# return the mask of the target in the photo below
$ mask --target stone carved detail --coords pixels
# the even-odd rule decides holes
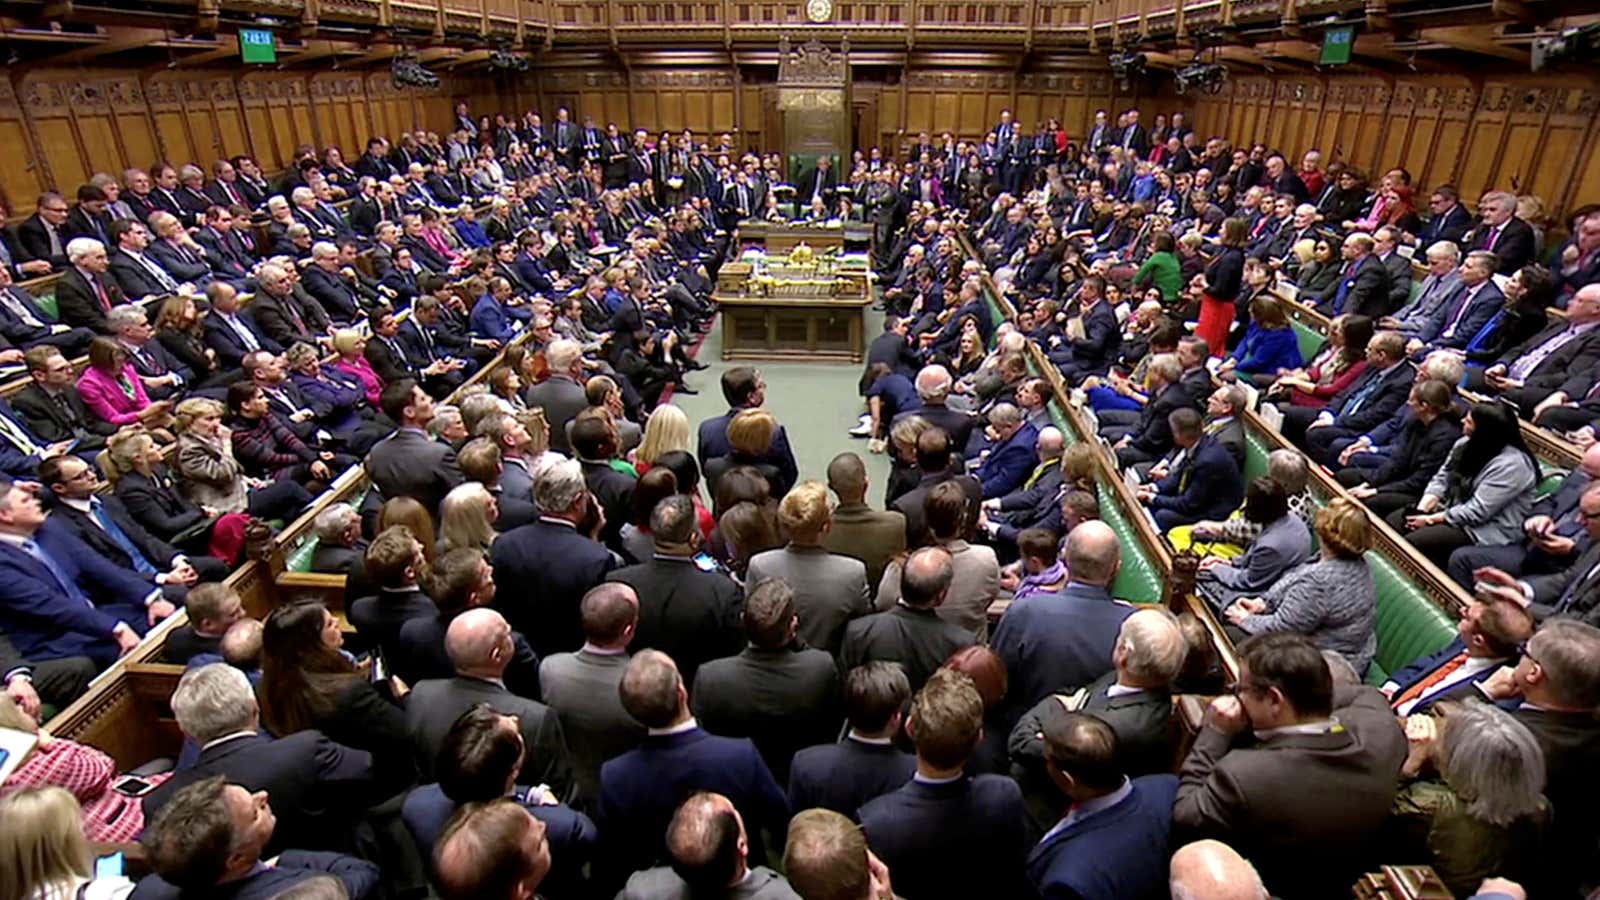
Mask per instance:
[[[792,48],[787,34],[779,37],[779,62],[778,83],[822,85],[843,87],[849,79],[849,69],[848,58],[849,46],[848,38],[843,39],[839,50],[835,51],[813,38],[797,48]]]

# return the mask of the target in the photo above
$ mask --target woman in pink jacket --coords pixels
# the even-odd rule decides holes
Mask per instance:
[[[88,353],[89,364],[80,377],[77,388],[81,398],[95,416],[119,426],[141,422],[153,428],[164,425],[170,405],[168,401],[151,402],[125,348],[113,338],[101,336],[91,342]]]

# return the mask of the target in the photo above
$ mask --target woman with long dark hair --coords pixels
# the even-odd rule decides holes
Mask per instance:
[[[1320,409],[1326,407],[1330,400],[1355,381],[1365,370],[1367,345],[1375,331],[1371,318],[1354,314],[1342,314],[1329,323],[1327,343],[1307,368],[1279,372],[1268,399],[1287,399],[1287,406],[1302,406]]]
[[[1449,557],[1457,549],[1475,544],[1489,546],[1515,544],[1522,540],[1522,524],[1527,516],[1539,470],[1536,462],[1522,439],[1516,413],[1500,402],[1484,402],[1474,405],[1463,423],[1464,436],[1456,442],[1448,457],[1425,488],[1413,514],[1401,508],[1387,517],[1389,523],[1441,569],[1447,566]]]

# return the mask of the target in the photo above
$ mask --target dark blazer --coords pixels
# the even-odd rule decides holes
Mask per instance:
[[[1536,241],[1532,227],[1518,217],[1513,216],[1502,227],[1502,231],[1492,249],[1488,246],[1491,229],[1480,222],[1467,238],[1467,244],[1462,254],[1479,249],[1493,252],[1499,261],[1497,273],[1509,276],[1534,260]]]
[[[399,653],[398,641],[400,630],[405,623],[415,618],[433,618],[439,613],[433,602],[419,587],[413,587],[395,590],[383,589],[376,595],[361,597],[348,601],[347,615],[350,622],[363,637],[379,649],[392,668]]]
[[[888,610],[863,617],[848,623],[839,654],[840,669],[845,672],[865,663],[875,661],[899,662],[906,673],[913,693],[919,690],[931,675],[955,652],[974,643],[975,637],[970,630],[941,618],[934,609],[916,609],[901,603]]]
[[[66,224],[57,229],[58,239],[63,253],[54,255],[50,251],[50,243],[45,224],[37,212],[18,225],[15,230],[16,241],[21,251],[21,260],[48,260],[57,272],[69,265],[65,253],[65,248],[70,239]]]
[[[1593,762],[1600,753],[1600,724],[1593,715],[1585,712],[1562,712],[1539,709],[1524,705],[1513,711],[1513,715],[1531,731],[1544,753],[1547,774],[1545,794],[1550,800],[1555,817],[1546,842],[1545,859],[1551,862],[1545,884],[1553,896],[1573,893],[1572,887],[1579,882],[1592,883],[1595,867],[1593,854],[1588,851],[1594,846],[1600,826],[1588,812],[1600,801],[1600,779]]]
[[[1024,421],[1020,428],[1005,440],[991,446],[988,454],[977,467],[974,473],[982,485],[984,498],[995,498],[1008,493],[1021,485],[1038,461],[1036,446],[1038,431],[1032,424]]]
[[[164,467],[158,467],[149,477],[133,470],[122,475],[115,486],[115,494],[130,514],[144,529],[168,542],[178,534],[194,527],[208,519],[204,511],[190,503],[177,491],[171,478]]]
[[[1343,313],[1364,315],[1376,319],[1393,311],[1389,272],[1375,254],[1368,254],[1355,267],[1354,272],[1344,275],[1345,295],[1342,309]]]
[[[55,319],[40,308],[34,298],[20,287],[13,286],[0,290],[8,292],[41,324],[37,326],[30,325],[3,305],[0,305],[0,336],[20,347],[29,347],[41,343],[50,343],[62,347],[64,353],[70,357],[75,352],[74,343],[80,348],[87,346],[88,335],[77,336],[64,332],[52,340],[53,334],[50,326],[55,323]]]
[[[1600,328],[1593,328],[1569,341],[1545,358],[1525,379],[1525,388],[1536,388],[1547,392],[1557,390],[1574,372],[1587,372],[1600,362]],[[1556,322],[1505,353],[1497,362],[1510,366],[1518,358],[1563,331],[1567,326],[1562,322]]]
[[[63,503],[55,503],[50,517],[67,528],[94,552],[137,577],[136,569],[130,556],[98,525],[85,513]],[[164,571],[171,566],[173,558],[179,554],[175,548],[144,530],[115,495],[97,497],[107,515],[125,535],[145,559],[158,570]]]
[[[0,632],[7,634],[21,655],[38,661],[85,655],[106,666],[118,656],[112,633],[120,621],[142,634],[146,626],[144,600],[154,588],[151,583],[103,558],[77,538],[66,525],[47,521],[33,539],[50,554],[69,582],[76,584],[92,605],[67,597],[45,565],[15,545],[0,541],[0,582],[7,585],[6,602],[0,605]]]
[[[726,436],[727,426],[739,410],[731,410],[726,414],[709,418],[700,423],[698,431],[698,460],[703,470],[708,460],[729,455],[733,449]],[[784,427],[780,424],[776,430],[767,454],[762,459],[778,468],[785,482],[792,485],[798,482],[798,467]]]
[[[1000,775],[965,776],[951,783],[931,784],[914,780],[861,806],[859,817],[870,846],[895,875],[896,893],[908,900],[931,898],[980,897],[1026,898],[1032,894],[1024,878],[1023,864],[1032,841],[1020,791],[1012,780]]]
[[[250,313],[259,330],[273,341],[285,347],[289,347],[298,342],[308,343],[315,347],[318,334],[302,309],[300,309],[292,294],[280,298],[264,291],[257,291],[250,307]]]
[[[567,898],[583,896],[584,868],[590,861],[598,845],[598,831],[589,817],[563,804],[549,805],[528,802],[516,794],[512,794],[530,815],[545,825],[551,860],[550,870],[540,884],[541,896]],[[447,797],[439,784],[425,784],[407,793],[400,811],[401,817],[418,850],[430,869],[433,852],[449,821],[459,807]]]
[[[1173,802],[1179,780],[1171,774],[1155,774],[1133,779],[1130,794],[1121,801],[1049,835],[1029,853],[1026,864],[1028,878],[1041,897],[1069,897],[1084,900],[1162,900],[1170,896],[1166,870],[1170,855],[1169,836]]]
[[[629,873],[652,866],[665,855],[665,836],[670,820],[683,799],[695,791],[712,791],[726,796],[741,815],[750,838],[749,865],[766,865],[766,855],[760,835],[764,829],[780,843],[788,825],[789,810],[786,798],[750,740],[714,736],[697,727],[682,733],[646,736],[638,748],[604,763],[600,771],[601,793],[595,817],[601,832],[607,864],[596,868],[620,883]]]
[[[353,287],[341,277],[314,264],[304,267],[302,284],[309,295],[320,303],[331,319],[343,323],[355,321],[360,315],[362,306],[359,296]]]
[[[1189,393],[1181,382],[1166,387],[1146,404],[1141,412],[1138,428],[1133,434],[1129,447],[1138,452],[1153,457],[1159,457],[1171,451],[1174,445],[1169,419],[1170,413],[1183,408],[1192,408],[1193,404]]]
[[[896,415],[896,421],[915,414],[944,431],[949,439],[949,446],[954,454],[961,454],[969,443],[978,420],[970,413],[951,409],[942,402],[934,403],[925,402],[920,409]]]
[[[526,761],[518,779],[529,784],[547,784],[557,797],[570,801],[573,795],[572,774],[567,762],[567,750],[557,715],[544,704],[513,694],[502,685],[476,678],[457,676],[449,679],[425,680],[414,686],[406,705],[406,721],[417,756],[417,764],[425,779],[432,776],[438,754],[451,727],[457,718],[475,704],[486,703],[498,713],[517,716],[526,749]]]
[[[1255,863],[1266,885],[1275,896],[1343,898],[1365,867],[1379,860],[1373,840],[1389,816],[1396,790],[1396,774],[1406,754],[1406,739],[1384,697],[1371,687],[1335,686],[1333,707],[1338,727],[1321,734],[1286,734],[1259,741],[1248,731],[1232,739],[1213,728],[1203,726],[1183,766],[1173,815],[1174,839],[1180,843],[1203,838],[1222,839]]]
[[[373,447],[367,458],[367,469],[374,484],[385,498],[408,496],[415,499],[436,516],[444,495],[464,481],[453,450],[447,445],[433,440],[421,430],[403,427]]]
[[[199,892],[185,891],[152,873],[137,883],[129,900],[180,900],[202,893],[209,900],[269,900],[298,883],[317,876],[330,875],[338,879],[351,900],[361,900],[377,896],[381,870],[377,864],[351,856],[291,849],[278,856],[274,867],[259,866],[244,878],[224,885],[213,886]]]
[[[1440,651],[1425,655],[1389,677],[1388,683],[1395,686],[1390,696],[1391,705],[1397,699],[1466,649],[1465,643],[1458,638]],[[1450,699],[1463,699],[1476,696],[1481,697],[1473,687],[1486,680],[1501,667],[1491,664],[1442,690],[1434,689],[1423,693],[1407,711],[1407,715],[1426,712],[1438,701]],[[1515,660],[1507,660],[1506,664],[1513,664]]]
[[[748,737],[754,742],[773,775],[781,785],[788,780],[790,762],[799,749],[836,737],[844,717],[840,703],[840,683],[833,659],[822,650],[787,648],[772,651],[749,647],[737,655],[704,663],[699,669],[690,691],[694,712],[701,726],[712,733],[730,737]]]
[[[1461,203],[1456,203],[1449,211],[1442,215],[1432,216],[1417,234],[1419,248],[1424,249],[1439,241],[1450,241],[1459,245],[1473,226],[1472,216]]]
[[[101,304],[98,296],[83,274],[75,267],[67,267],[56,283],[55,295],[60,322],[76,327],[86,327],[100,334],[110,334],[105,319],[105,309]],[[112,278],[104,274],[94,276],[102,286],[111,307],[128,301],[122,290]]]
[[[637,479],[631,475],[612,468],[609,462],[579,459],[589,491],[605,513],[606,522],[601,535],[606,544],[614,549],[620,549],[620,531],[623,524],[628,521],[632,511],[632,498]]]
[[[1185,454],[1183,460],[1167,477],[1156,484],[1157,493],[1147,504],[1152,511],[1170,513],[1169,517],[1193,521],[1226,519],[1243,499],[1243,483],[1239,467],[1232,454],[1211,435],[1203,435],[1198,443]],[[1164,517],[1157,515],[1158,524]]]
[[[600,583],[617,563],[614,556],[601,545],[566,524],[545,518],[504,533],[491,547],[490,560],[498,586],[497,605],[515,628],[527,636],[539,657],[576,650],[584,643],[577,601],[591,588]]]
[[[657,649],[673,657],[687,685],[694,685],[696,672],[702,664],[738,653],[745,643],[742,627],[743,594],[739,586],[724,573],[702,571],[690,559],[659,557],[612,571],[604,580],[629,584],[639,596],[638,622],[628,650],[635,653],[645,649]]]
[[[1369,365],[1357,380],[1353,382],[1331,400],[1327,408],[1334,416],[1334,424],[1358,434],[1363,434],[1385,421],[1407,400],[1416,369],[1403,363],[1383,371]],[[1379,383],[1356,408],[1353,402],[1355,397],[1374,381]]]
[[[392,343],[377,335],[373,335],[366,344],[365,356],[377,375],[387,385],[406,378],[415,378],[418,374],[411,364],[397,340]]]
[[[279,822],[265,852],[271,856],[288,848],[347,851],[353,848],[352,833],[369,807],[385,799],[402,785],[384,785],[374,777],[371,754],[332,742],[318,730],[303,730],[278,739],[262,733],[238,737],[201,749],[196,765],[180,770],[141,800],[148,821],[182,788],[217,774],[252,791],[267,791]]]
[[[1414,418],[1410,420],[1394,448],[1388,455],[1388,461],[1371,474],[1367,480],[1371,486],[1384,493],[1396,493],[1420,497],[1433,475],[1444,463],[1462,431],[1460,423],[1450,416],[1440,416],[1427,426]]]
[[[1078,377],[1090,374],[1104,374],[1119,354],[1121,342],[1121,330],[1118,325],[1115,312],[1108,303],[1101,301],[1083,316],[1084,338],[1068,340],[1059,348],[1048,353],[1050,360]]]
[[[194,658],[203,654],[221,654],[221,646],[222,636],[209,636],[198,633],[193,624],[186,624],[169,631],[163,648],[163,658],[169,663],[187,666]]]
[[[56,442],[75,438],[80,441],[74,452],[95,451],[104,448],[106,438],[117,430],[116,426],[92,415],[85,406],[79,393],[69,387],[60,393],[61,404],[53,401],[37,383],[30,383],[11,398],[12,405],[33,434],[47,442]]]
[[[217,362],[223,370],[241,369],[243,356],[251,351],[238,334],[214,313],[201,319],[206,346],[216,351]],[[261,349],[280,354],[285,348],[266,335],[256,323],[248,310],[239,310],[235,317],[256,339]]]
[[[141,298],[154,295],[159,296],[169,293],[149,270],[119,248],[112,248],[109,254],[110,263],[109,274],[129,298]],[[161,269],[159,262],[153,257],[145,254],[146,261]],[[167,274],[175,283],[180,280]]]
[[[795,754],[790,769],[788,799],[791,810],[803,810],[818,807],[830,809],[855,819],[859,809],[871,800],[895,790],[908,782],[916,770],[916,756],[901,751],[891,743],[871,743],[848,737],[838,742],[805,748]]]
[[[1136,776],[1170,772],[1173,764],[1173,748],[1169,729],[1173,699],[1167,690],[1144,689],[1135,693],[1110,696],[1109,689],[1117,683],[1116,672],[1108,672],[1089,685],[1083,686],[1084,698],[1079,710],[1093,714],[1111,726],[1117,737],[1119,763],[1126,774]],[[1014,763],[1027,770],[1030,776],[1044,776],[1044,741],[1039,736],[1047,724],[1065,713],[1065,709],[1053,694],[1041,700],[1022,717],[1009,735],[1008,751]],[[1056,693],[1069,695],[1079,688],[1074,685],[1062,685]]]
[[[1123,621],[1134,611],[1133,607],[1113,601],[1105,588],[1070,581],[1059,593],[1031,596],[1009,606],[992,636],[991,645],[1008,667],[1009,681],[1001,717],[1008,734],[1019,718],[1039,701],[1065,686],[1090,684],[1112,669],[1111,654]]]
[[[185,246],[180,246],[163,239],[153,239],[144,253],[177,282],[203,285],[209,281],[212,273],[212,266],[207,258]]]
[[[901,513],[905,519],[906,547],[919,547],[927,538],[924,506],[926,498],[933,487],[945,481],[954,480],[963,490],[969,501],[970,512],[969,521],[975,524],[982,497],[982,485],[976,478],[951,471],[922,476],[916,487],[896,499],[892,505],[893,509]]]

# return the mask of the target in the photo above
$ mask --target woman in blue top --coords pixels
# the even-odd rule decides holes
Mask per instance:
[[[1250,306],[1251,321],[1243,340],[1219,368],[1219,374],[1233,373],[1238,376],[1253,381],[1260,377],[1263,384],[1271,383],[1280,369],[1299,368],[1303,363],[1297,339],[1280,302],[1270,294],[1260,293],[1252,300]]]

